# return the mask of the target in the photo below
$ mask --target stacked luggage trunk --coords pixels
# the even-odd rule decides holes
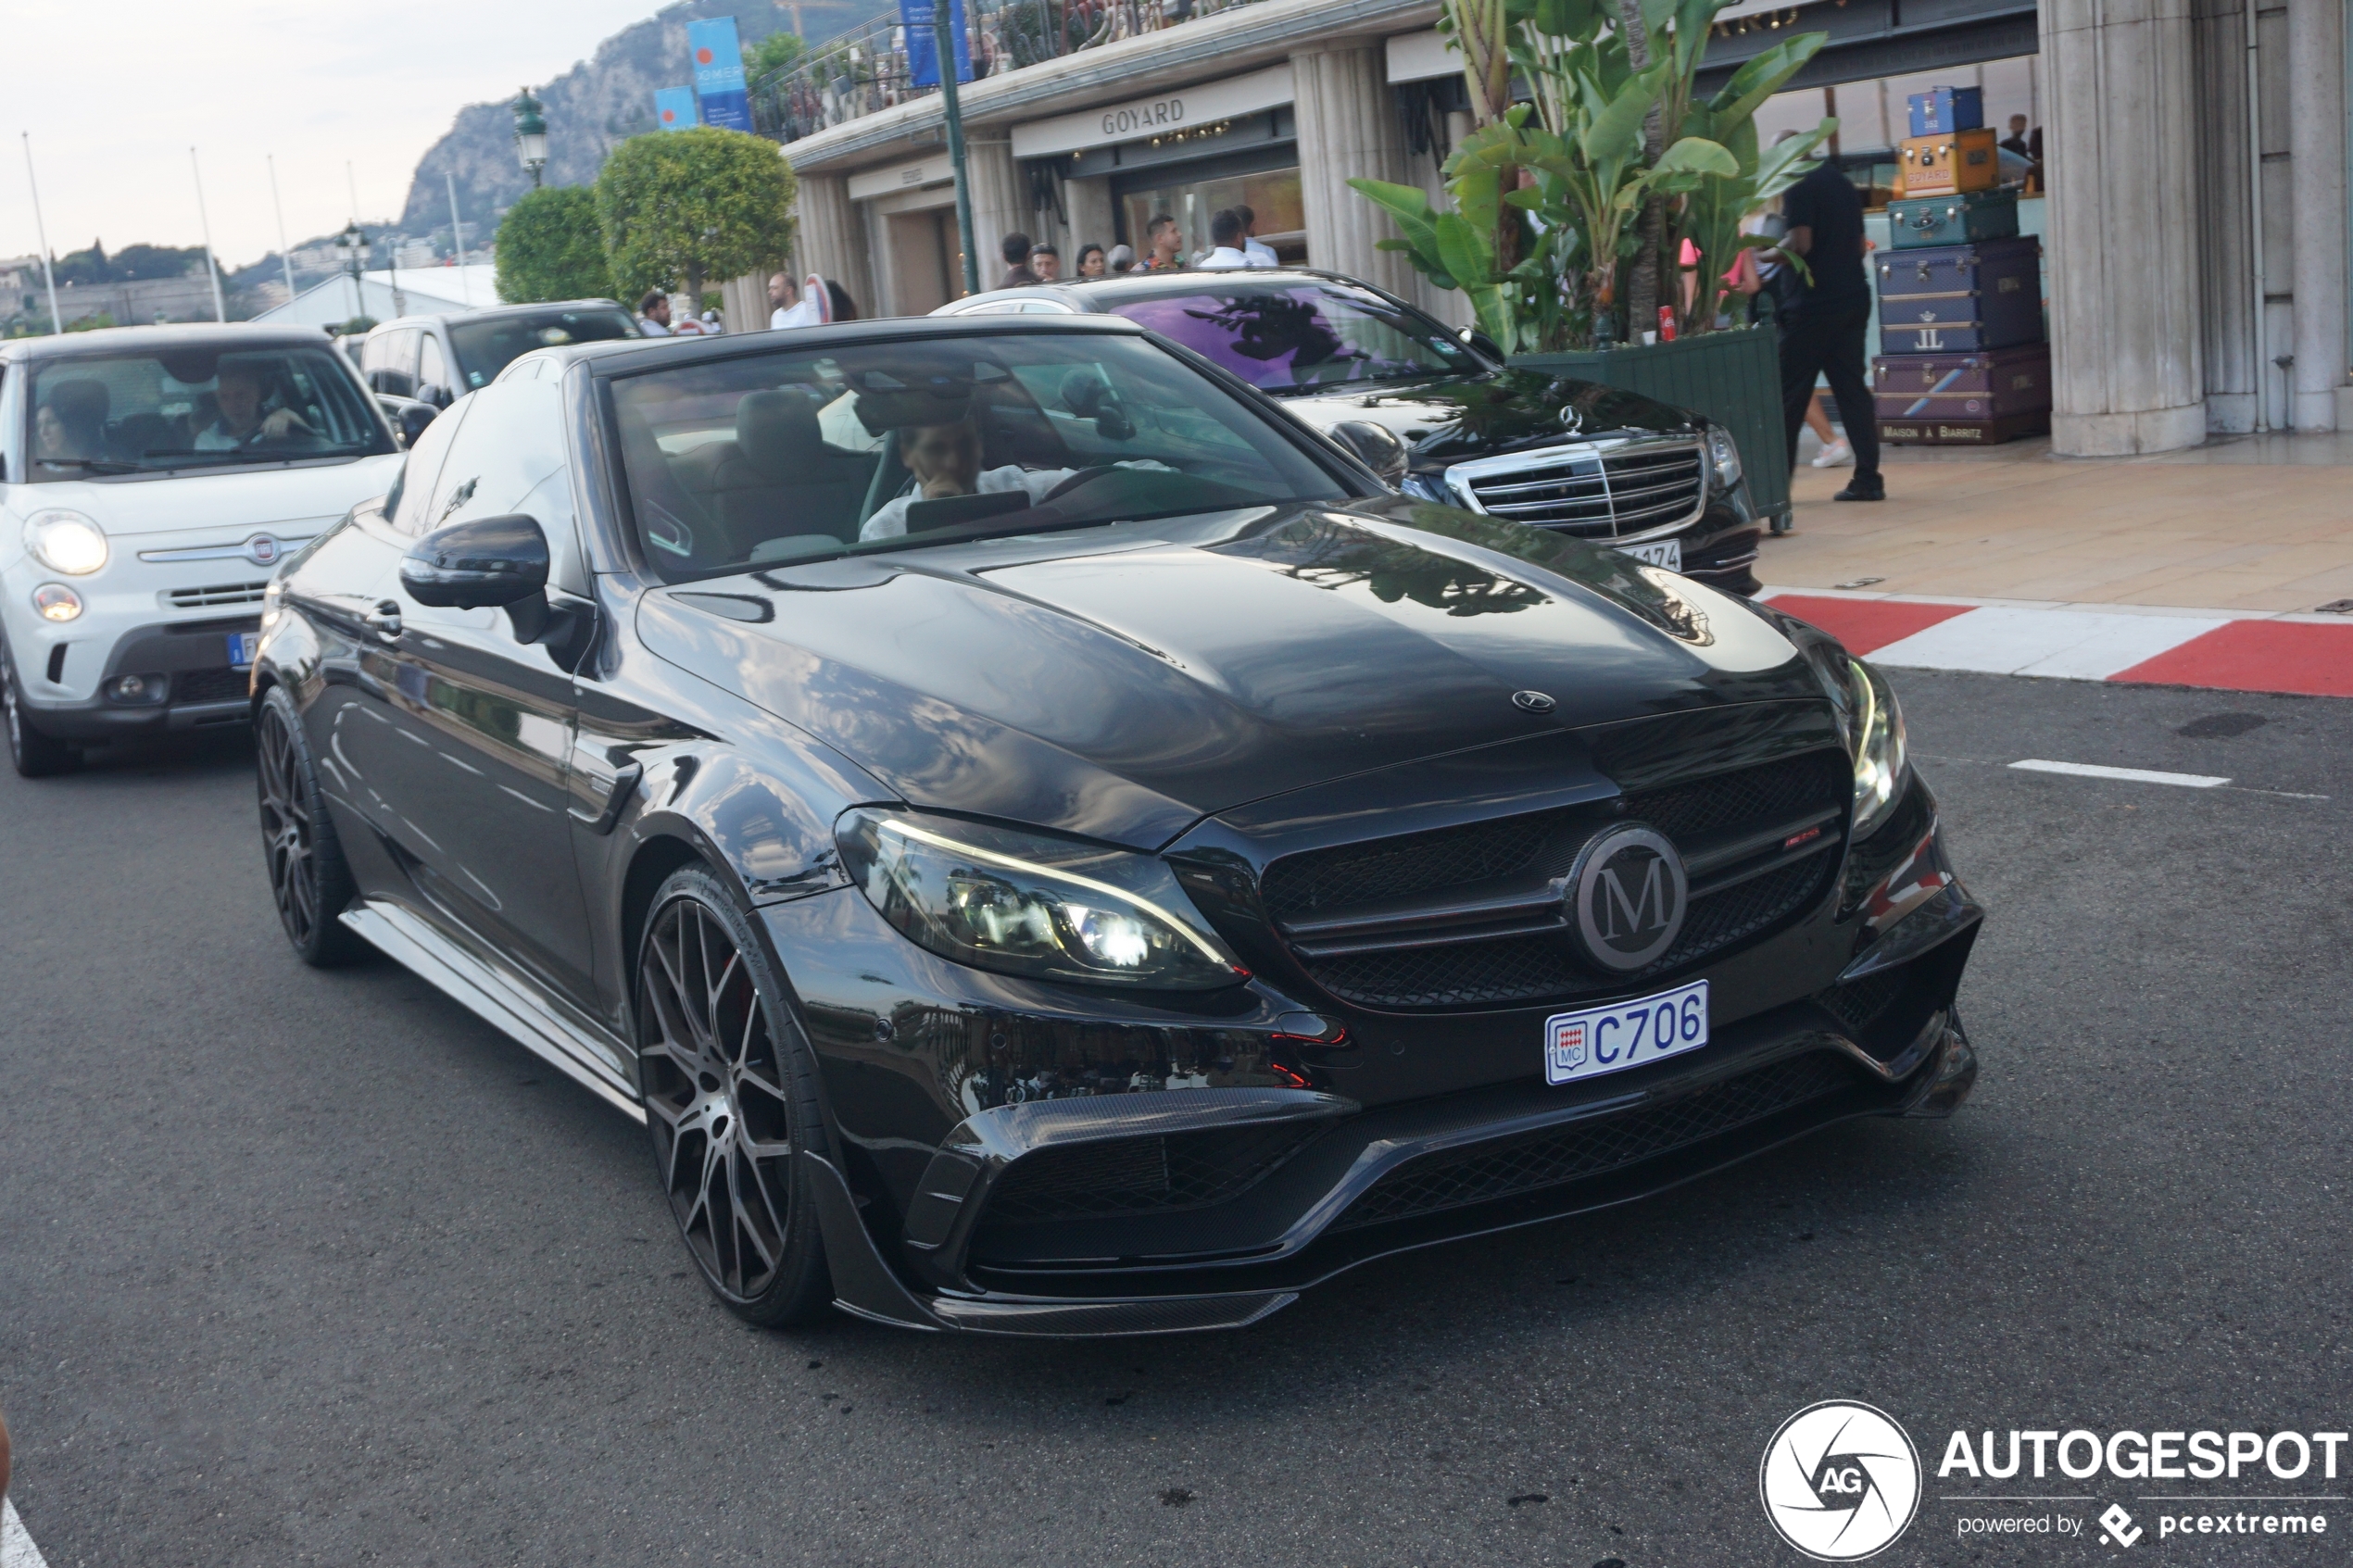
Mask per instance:
[[[1950,149],[1977,134],[1975,94],[1942,89],[1911,99],[1915,136],[1906,142],[1905,196],[1890,206],[1891,249],[1874,257],[1883,351],[1873,360],[1873,387],[1881,440],[1895,444],[1982,445],[2048,432],[2051,402],[2049,355],[2044,322],[2038,240],[2019,235],[2016,194],[1991,187],[1991,174],[1979,178]],[[1919,194],[1918,175],[1930,171],[1932,183],[1938,194]]]

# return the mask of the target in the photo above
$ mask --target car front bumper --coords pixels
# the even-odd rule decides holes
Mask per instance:
[[[825,1083],[831,1154],[802,1153],[801,1173],[818,1201],[841,1306],[911,1328],[1069,1336],[1176,1332],[1242,1325],[1278,1309],[1318,1282],[1379,1257],[1623,1203],[1706,1174],[1832,1123],[1864,1115],[1946,1116],[1968,1097],[1977,1067],[1954,999],[1982,913],[1953,874],[1935,831],[1932,800],[1917,782],[1911,809],[1848,857],[1850,875],[1801,923],[1710,970],[1723,1010],[1707,1047],[1614,1075],[1548,1088],[1534,1067],[1438,1092],[1398,1094],[1399,1075],[1435,1082],[1477,1036],[1541,1038],[1542,1007],[1419,1021],[1416,1033],[1385,1035],[1365,1016],[1327,1040],[1345,1009],[1296,1002],[1256,981],[1215,1017],[1111,1002],[1080,1008],[1057,994],[936,960],[896,936],[849,888],[762,909],[768,932],[797,988]],[[1128,1078],[1125,1067],[1151,1051],[1189,1067]]]

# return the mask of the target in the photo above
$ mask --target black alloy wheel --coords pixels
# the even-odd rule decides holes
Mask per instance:
[[[351,961],[368,951],[367,944],[337,918],[355,896],[355,885],[325,808],[295,705],[283,687],[273,686],[266,695],[258,715],[257,743],[259,818],[272,896],[286,935],[301,960],[315,967],[332,967]]]
[[[4,721],[10,762],[18,775],[27,778],[47,777],[73,771],[81,765],[81,753],[36,729],[27,713],[12,656],[5,641],[0,641],[0,721]]]
[[[724,886],[709,871],[695,865],[675,872],[658,892],[639,952],[635,1008],[639,1067],[656,1168],[681,1235],[710,1288],[736,1314],[762,1326],[801,1323],[824,1316],[833,1297],[812,1197],[796,1172],[796,1151],[825,1152],[812,1058],[758,939]]]

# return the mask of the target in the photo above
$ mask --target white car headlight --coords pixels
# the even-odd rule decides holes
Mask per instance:
[[[1709,426],[1706,437],[1709,456],[1718,486],[1728,490],[1739,483],[1743,471],[1736,442],[1728,430],[1720,426]]]
[[[1903,788],[1907,766],[1906,728],[1897,699],[1881,674],[1859,659],[1848,659],[1850,696],[1846,709],[1855,781],[1853,837],[1860,838],[1877,828],[1891,813]]]
[[[1061,840],[990,825],[898,810],[860,809],[844,815],[836,832],[846,869],[881,915],[911,940],[940,956],[975,967],[1047,979],[1167,989],[1209,989],[1235,985],[1249,976],[1192,907],[1168,865],[1156,857]]]
[[[82,576],[96,572],[107,563],[109,552],[107,537],[95,521],[78,511],[63,508],[52,508],[34,513],[25,524],[23,537],[26,549],[49,569],[69,576]]]

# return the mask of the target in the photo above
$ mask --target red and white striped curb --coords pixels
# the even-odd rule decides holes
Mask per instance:
[[[1833,633],[1854,653],[1885,665],[2270,693],[2353,696],[2353,624],[2334,616],[2241,614],[2224,611],[1935,597],[1807,589],[1766,588],[1756,597]]]

